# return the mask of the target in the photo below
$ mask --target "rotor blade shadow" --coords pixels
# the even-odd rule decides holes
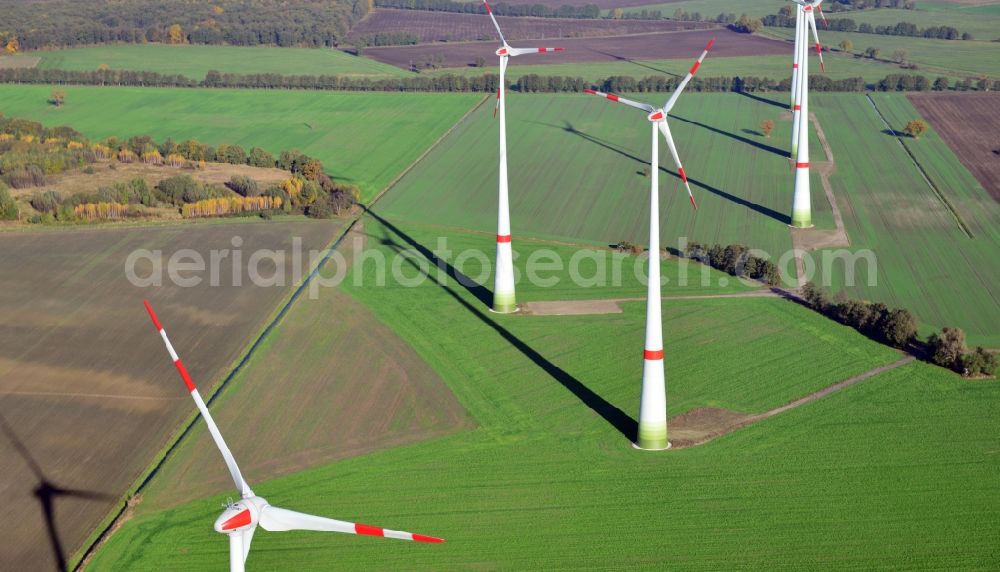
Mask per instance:
[[[688,182],[704,190],[744,207],[774,219],[784,224],[790,224],[791,217],[764,206],[731,194],[692,177],[688,175]],[[566,126],[562,129],[595,144],[615,152],[628,158],[646,165],[651,165],[649,160],[640,158],[607,142],[578,130],[569,123],[565,122]],[[679,173],[661,165],[659,170],[680,178]]]
[[[736,93],[759,102],[774,106],[787,111],[789,107],[787,103],[783,103],[745,91],[736,91]]]
[[[670,118],[700,127],[701,127],[718,134],[723,135],[765,151],[775,154],[783,158],[789,158],[790,154],[788,151],[735,134],[697,121],[691,120],[675,115],[671,115]]]
[[[48,480],[28,449],[16,434],[3,415],[0,415],[0,429],[5,435],[39,481],[32,493],[41,505],[44,522],[50,542],[53,558],[59,571],[63,572],[67,570],[67,561],[61,539],[56,526],[56,520],[54,512],[54,502],[57,497],[79,498],[85,500],[100,500],[109,501],[116,498],[99,492],[61,488]]]
[[[426,275],[458,303],[487,326],[491,328],[513,347],[538,366],[628,439],[632,440],[636,438],[638,427],[637,421],[593,391],[565,370],[554,364],[467,300],[448,284],[439,282],[411,257],[405,258],[409,264]],[[475,283],[445,261],[436,256],[431,250],[419,243],[399,228],[370,210],[366,209],[367,213],[389,230],[404,243],[415,250],[437,268],[444,268],[449,276],[463,284],[468,289],[467,283]],[[403,250],[403,246],[386,236],[382,243],[398,251]]]

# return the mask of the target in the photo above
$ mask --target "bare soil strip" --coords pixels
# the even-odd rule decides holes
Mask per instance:
[[[702,408],[691,411],[670,420],[670,432],[672,448],[676,449],[698,446],[759,421],[770,418],[827,396],[887,371],[909,364],[916,359],[912,356],[907,356],[895,362],[865,372],[783,405],[760,414],[747,414],[716,408]]]
[[[850,246],[850,241],[843,222],[843,218],[828,177],[835,171],[835,162],[829,143],[815,114],[810,112],[809,116],[814,126],[826,157],[826,162],[813,162],[812,166],[820,176],[821,182],[828,201],[831,207],[836,229],[832,230],[804,229],[791,228],[791,232],[797,271],[797,285],[800,289],[805,283],[805,267],[803,257],[805,252],[819,249],[845,247]]]
[[[621,302],[645,301],[645,298],[614,298],[612,299],[576,300],[562,301],[545,301],[527,302],[520,305],[519,315],[542,316],[616,314],[622,313]],[[663,300],[726,299],[733,298],[764,297],[780,297],[781,295],[769,289],[727,294],[664,296]]]

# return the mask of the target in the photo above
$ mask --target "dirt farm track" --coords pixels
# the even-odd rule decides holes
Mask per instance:
[[[80,229],[0,233],[0,272],[5,280],[0,295],[0,413],[8,428],[0,436],[0,490],[8,510],[0,525],[0,570],[51,570],[56,566],[38,495],[44,486],[95,492],[100,498],[89,499],[50,493],[60,542],[66,555],[74,553],[190,413],[192,408],[159,339],[149,324],[141,300],[147,296],[156,307],[194,378],[208,390],[253,338],[287,290],[283,288],[234,288],[229,265],[221,265],[219,287],[199,286],[184,288],[171,285],[165,274],[163,287],[137,288],[125,276],[125,258],[136,249],[162,249],[166,257],[180,248],[192,248],[206,256],[209,249],[231,248],[233,236],[242,237],[244,250],[289,248],[292,236],[300,236],[305,249],[323,249],[336,234],[341,222],[295,222],[202,224],[124,229]],[[261,265],[261,276],[268,276],[266,264]]]
[[[920,93],[907,95],[914,105],[952,149],[961,161],[978,180],[994,199],[1000,201],[1000,108],[1000,93]]]

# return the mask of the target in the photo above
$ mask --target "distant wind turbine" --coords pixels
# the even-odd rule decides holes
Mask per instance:
[[[535,53],[561,52],[564,48],[513,48],[506,41],[487,1],[483,0],[486,9],[497,31],[502,44],[495,52],[500,59],[499,74],[499,83],[494,113],[494,118],[499,112],[499,185],[496,263],[492,310],[498,313],[510,313],[516,311],[516,303],[509,208],[506,141],[505,96],[505,73],[509,57]]]
[[[809,154],[808,85],[808,35],[811,30],[815,40],[815,44],[822,71],[826,71],[815,21],[815,14],[823,0],[794,0],[796,4],[796,25],[794,55],[792,92],[793,96],[792,155],[795,161],[794,189],[791,222],[792,226],[798,228],[812,228],[811,213]]]

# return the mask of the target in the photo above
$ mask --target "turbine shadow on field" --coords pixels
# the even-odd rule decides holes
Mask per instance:
[[[54,501],[59,497],[66,497],[87,500],[99,500],[103,501],[114,500],[112,496],[96,492],[62,488],[49,481],[22,441],[17,436],[13,429],[0,414],[0,428],[33,473],[38,482],[33,491],[33,495],[41,505],[44,520],[57,570],[62,571],[67,570],[67,563],[65,554],[56,524],[54,509]]]
[[[696,121],[687,119],[676,115],[671,115],[670,117],[677,120],[706,129],[714,133],[726,136],[759,149],[775,154],[783,158],[789,158],[790,154],[788,151],[733,133]]]
[[[662,69],[642,63],[627,57],[612,53],[594,49],[590,49],[589,51],[607,56],[616,59],[614,60],[625,62],[663,74],[677,78],[681,78],[681,75]]]
[[[791,223],[790,217],[769,208],[736,196],[688,176],[688,181],[692,184],[711,193],[785,224]],[[567,121],[563,130],[580,137],[590,142],[615,152],[645,165],[650,165],[650,162],[621,149],[610,143],[578,130]],[[679,174],[661,165],[660,170],[679,178]]]
[[[632,440],[636,438],[638,427],[637,421],[596,393],[566,371],[548,360],[542,355],[467,300],[446,283],[439,282],[429,273],[427,268],[423,268],[410,257],[406,257],[407,262],[425,275],[474,316],[491,328],[507,342],[552,377],[628,439]],[[476,292],[488,290],[457,270],[448,262],[439,258],[433,251],[421,244],[397,227],[367,208],[367,213],[395,235],[407,246],[415,250],[436,268],[444,269],[448,276],[456,280],[474,294],[479,301],[488,306],[490,300],[483,301]],[[386,236],[381,243],[392,248],[398,252],[404,250],[404,246],[398,243],[390,237]]]
[[[744,96],[759,102],[778,107],[784,110],[788,110],[789,106],[788,105],[772,99],[753,94],[748,92],[742,91],[738,91],[734,93]]]

